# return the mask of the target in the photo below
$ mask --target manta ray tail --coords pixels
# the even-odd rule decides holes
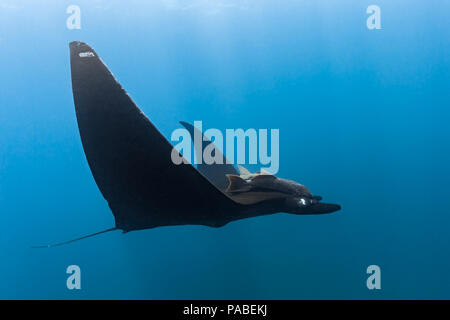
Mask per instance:
[[[110,228],[102,231],[87,235],[74,239],[67,241],[59,243],[46,245],[40,246],[32,246],[32,248],[47,248],[59,246],[64,245],[77,241],[91,237],[104,233],[117,230],[119,229],[116,227],[113,228]]]

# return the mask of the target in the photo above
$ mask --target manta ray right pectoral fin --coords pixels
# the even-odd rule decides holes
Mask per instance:
[[[273,176],[273,174],[264,169],[261,169],[260,171],[260,175],[268,175]]]
[[[202,154],[207,146],[214,147],[214,153],[217,158],[222,159],[221,163],[217,163],[207,164],[203,162],[197,164],[197,170],[204,176],[216,187],[221,191],[225,191],[228,185],[228,181],[225,174],[239,175],[232,164],[230,164],[226,157],[222,153],[209,138],[205,137],[202,132],[191,124],[183,121],[179,122],[187,129],[191,136],[192,141],[196,152]],[[195,133],[202,137],[202,142],[200,146],[195,143],[194,139]]]
[[[251,172],[242,166],[241,165],[237,165],[240,173],[240,175],[251,175]]]
[[[236,175],[232,175],[228,174],[226,175],[229,181],[229,183],[228,187],[226,191],[230,193],[243,192],[250,191],[251,187],[245,180],[240,177]]]

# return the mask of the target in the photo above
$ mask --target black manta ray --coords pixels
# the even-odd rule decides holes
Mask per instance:
[[[93,49],[85,43],[77,41],[70,43],[70,55],[73,95],[78,125],[82,143],[89,166],[98,187],[106,200],[115,218],[115,227],[93,234],[58,244],[64,244],[102,233],[119,229],[126,232],[163,226],[188,225],[201,225],[213,227],[222,227],[231,221],[281,212],[296,214],[321,214],[334,212],[340,209],[339,205],[319,202],[322,197],[314,196],[304,187],[295,182],[281,179],[268,174],[257,174],[241,177],[232,165],[205,165],[195,168],[190,164],[173,164],[171,157],[173,147],[137,106],[111,73]],[[181,123],[190,130],[195,130],[190,124]]]

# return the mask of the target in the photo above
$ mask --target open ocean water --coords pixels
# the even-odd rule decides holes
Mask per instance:
[[[44,1],[0,0],[0,299],[343,299],[450,298],[450,27],[450,1],[381,0],[315,1],[174,0],[136,1]],[[298,181],[329,202],[342,204],[342,210],[329,215],[309,216],[278,214],[237,221],[218,229],[201,226],[166,227],[123,234],[115,232],[50,249],[30,249],[32,245],[62,241],[114,226],[114,219],[91,174],[81,145],[72,98],[68,44],[75,39],[90,43],[137,104],[168,139],[181,121],[202,120],[204,128],[275,128],[280,130],[280,169],[277,176]],[[66,267],[77,264],[81,269],[81,290],[66,289]],[[378,265],[381,270],[381,290],[369,290],[366,285],[368,265]],[[67,29],[68,6],[77,5],[81,11],[81,29]],[[367,29],[368,5],[380,6],[381,29]]]

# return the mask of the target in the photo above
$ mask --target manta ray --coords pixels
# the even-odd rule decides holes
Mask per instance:
[[[172,146],[143,112],[138,107],[102,61],[96,52],[86,43],[76,41],[70,43],[70,57],[72,88],[77,121],[83,149],[95,182],[114,216],[115,226],[109,229],[68,241],[42,247],[58,246],[110,231],[119,230],[126,232],[165,226],[200,225],[211,227],[222,227],[232,221],[282,212],[301,215],[306,214],[322,214],[334,212],[340,209],[339,205],[320,202],[321,198],[311,194],[307,188],[293,181],[281,179],[269,174],[260,173],[252,174],[242,167],[240,176],[234,167],[226,162],[224,164],[198,165],[196,169],[191,163],[174,164],[171,159]],[[196,130],[193,126],[184,122],[183,125],[189,130]],[[211,142],[206,139],[203,147]]]

